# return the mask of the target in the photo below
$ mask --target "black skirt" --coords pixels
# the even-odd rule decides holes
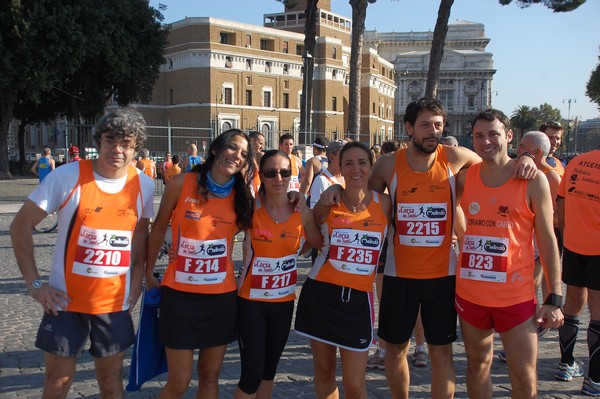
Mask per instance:
[[[368,292],[361,291],[328,283],[322,282],[307,278],[303,285],[299,299],[296,313],[295,330],[301,335],[335,346],[354,351],[369,351],[373,336],[371,299]]]
[[[201,349],[224,345],[237,340],[238,336],[237,311],[237,291],[221,294],[202,294],[183,292],[167,287],[163,287],[163,291],[159,316],[160,320],[160,336],[163,343],[166,347],[174,349]]]

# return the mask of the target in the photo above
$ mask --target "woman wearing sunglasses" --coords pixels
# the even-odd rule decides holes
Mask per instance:
[[[167,185],[150,235],[147,253],[146,281],[148,289],[160,287],[161,283],[153,275],[155,262],[169,224],[171,224],[173,248],[176,254],[171,260],[162,279],[162,298],[160,310],[160,337],[165,346],[169,371],[167,382],[160,397],[181,398],[186,393],[192,376],[194,353],[196,349],[200,350],[197,363],[198,375],[198,390],[197,397],[218,398],[218,379],[227,345],[238,338],[237,313],[237,293],[232,256],[234,236],[240,231],[251,226],[252,211],[247,183],[254,173],[254,162],[248,136],[239,129],[231,129],[221,134],[211,143],[204,163],[197,165],[191,172],[174,176]],[[246,166],[248,179],[241,172]]]
[[[379,259],[386,236],[391,214],[391,202],[389,196],[368,190],[368,181],[373,163],[373,153],[360,142],[349,142],[339,152],[341,173],[345,181],[345,188],[342,192],[340,206],[330,208],[318,203],[313,211],[317,224],[326,235],[323,247],[301,291],[296,316],[296,331],[310,339],[314,369],[314,384],[317,398],[339,397],[336,379],[336,350],[340,350],[342,369],[342,381],[346,398],[367,398],[365,378],[368,352],[373,336],[371,304],[371,292]]]
[[[254,212],[251,229],[246,230],[244,245],[244,257],[242,273],[239,282],[239,297],[238,308],[240,331],[239,341],[242,365],[241,377],[234,398],[271,398],[274,386],[274,379],[278,363],[288,338],[293,313],[297,275],[297,256],[314,246],[321,248],[323,238],[318,230],[310,210],[306,207],[302,212],[294,211],[294,207],[288,200],[287,191],[292,174],[290,157],[284,152],[279,150],[266,151],[262,157],[259,165],[261,185],[254,204]]]

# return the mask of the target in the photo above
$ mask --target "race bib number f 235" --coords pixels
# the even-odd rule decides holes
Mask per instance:
[[[351,229],[334,229],[331,236],[329,254],[329,263],[337,270],[346,273],[362,275],[371,275],[374,271],[378,261],[382,244],[382,234],[377,232],[366,231]]]

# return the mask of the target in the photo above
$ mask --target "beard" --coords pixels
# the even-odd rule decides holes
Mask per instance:
[[[418,142],[413,139],[412,144],[413,147],[419,152],[423,154],[427,155],[431,154],[435,152],[439,143],[439,138],[437,138],[437,140],[436,145],[431,147],[432,148],[425,147],[422,143]]]

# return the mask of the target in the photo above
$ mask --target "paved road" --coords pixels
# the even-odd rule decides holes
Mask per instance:
[[[16,265],[8,230],[13,217],[20,204],[36,186],[37,180],[22,180],[0,181],[0,257],[3,261],[0,267],[0,370],[0,398],[40,398],[43,381],[43,353],[34,346],[35,336],[41,315],[41,308],[27,294]],[[292,332],[279,366],[274,397],[279,398],[313,398],[311,355],[307,340]],[[540,398],[579,398],[582,378],[567,383],[554,381],[553,375],[558,359],[557,332],[551,331],[541,339],[538,362]],[[76,381],[72,387],[69,398],[85,397],[98,398],[92,358],[86,353],[78,363]],[[221,377],[220,397],[232,398],[239,376],[239,355],[236,343],[229,345]],[[411,368],[411,398],[430,398],[431,367],[422,369]],[[56,234],[35,234],[36,255],[42,275],[47,276],[49,263]],[[510,398],[510,387],[505,363],[495,360],[492,367],[495,398]],[[465,374],[466,362],[461,338],[454,345],[457,380],[456,398],[466,398]],[[383,372],[369,370],[366,375],[369,398],[390,398]],[[140,392],[126,394],[128,398],[155,398],[164,384],[166,374],[144,385]],[[586,329],[582,328],[579,334],[576,355],[583,359],[586,355]],[[301,281],[305,278],[310,266],[308,261],[301,259],[299,274]],[[241,252],[238,242],[233,253],[239,267]],[[589,318],[586,311],[582,320],[582,326],[586,327]],[[194,398],[194,383],[185,398]],[[126,366],[129,366],[130,352],[126,357]],[[125,374],[128,379],[129,368],[125,367]]]

